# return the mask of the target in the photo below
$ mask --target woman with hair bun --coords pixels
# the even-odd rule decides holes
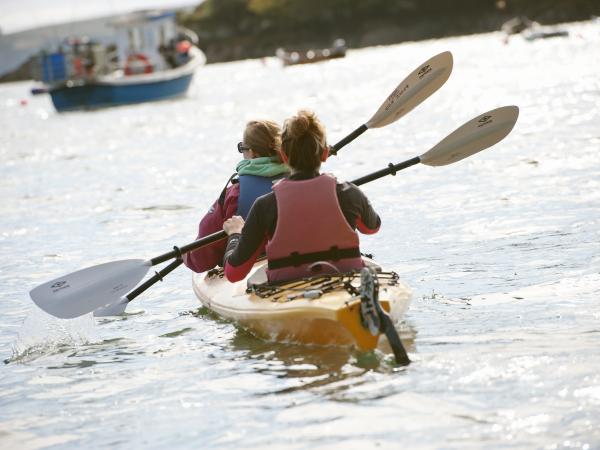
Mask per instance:
[[[247,123],[244,132],[242,141],[237,144],[237,151],[243,155],[243,159],[236,165],[236,173],[231,176],[221,194],[202,219],[196,240],[221,230],[224,222],[235,214],[245,219],[256,198],[270,192],[274,182],[288,175],[289,168],[280,160],[281,130],[277,123],[267,120],[254,120]],[[219,241],[183,255],[183,260],[186,266],[196,272],[203,272],[222,264],[227,242]]]
[[[235,216],[225,221],[223,228],[229,236],[225,257],[225,275],[229,281],[234,282],[245,278],[259,255],[266,251],[268,262],[267,276],[270,281],[281,281],[324,273],[344,272],[362,268],[364,264],[360,255],[358,232],[372,234],[378,231],[381,223],[380,219],[361,190],[350,182],[340,183],[331,175],[319,173],[321,163],[327,159],[329,152],[324,127],[313,112],[301,109],[296,115],[285,121],[282,134],[281,158],[291,168],[291,175],[275,184],[272,192],[257,199],[244,222],[243,217]]]

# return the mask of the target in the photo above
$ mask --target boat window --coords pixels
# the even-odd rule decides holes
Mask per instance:
[[[160,45],[165,46],[166,46],[167,43],[166,38],[166,33],[165,26],[161,26],[160,29]]]
[[[129,29],[128,31],[128,35],[129,45],[130,49],[135,50],[135,34],[133,29]]]
[[[139,29],[137,28],[133,28],[128,31],[130,47],[133,51],[137,51],[138,50],[142,47],[143,43],[141,34]]]

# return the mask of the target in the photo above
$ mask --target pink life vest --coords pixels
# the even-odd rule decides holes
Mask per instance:
[[[321,175],[308,180],[292,180],[284,179],[273,186],[277,204],[278,216],[274,235],[266,246],[268,265],[267,276],[270,281],[280,281],[323,273],[339,272],[345,272],[365,267],[360,255],[358,234],[349,225],[341,209],[336,192],[336,180],[330,175]],[[313,264],[318,262],[326,262],[323,264]]]

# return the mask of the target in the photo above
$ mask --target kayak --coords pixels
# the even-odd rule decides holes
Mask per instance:
[[[246,279],[233,283],[226,281],[222,269],[214,269],[204,274],[194,274],[192,279],[194,292],[203,305],[220,316],[233,321],[259,338],[271,341],[324,346],[353,346],[365,352],[377,347],[380,335],[385,333],[393,346],[388,332],[398,335],[391,325],[386,331],[385,322],[394,323],[402,317],[410,303],[411,292],[395,272],[385,271],[371,260],[365,259],[368,268],[348,273],[320,275],[285,282],[267,283],[265,270],[267,263],[266,259],[256,263]]]

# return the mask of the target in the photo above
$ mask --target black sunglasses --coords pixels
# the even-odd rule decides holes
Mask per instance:
[[[250,150],[250,147],[249,147],[245,145],[241,142],[240,141],[237,145],[237,148],[239,153],[243,153],[245,151]]]

